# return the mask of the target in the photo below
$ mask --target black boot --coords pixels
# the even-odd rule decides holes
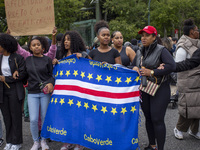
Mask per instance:
[[[149,146],[144,148],[144,150],[157,150],[157,148],[152,148],[152,146],[150,144]]]

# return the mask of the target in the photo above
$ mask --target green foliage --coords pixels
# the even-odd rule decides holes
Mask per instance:
[[[199,11],[200,5],[200,1],[198,0],[162,0],[164,1],[153,0],[151,4],[151,25],[155,26],[160,34],[163,36],[172,35],[174,34],[174,29],[179,29],[179,31],[183,30],[182,29],[183,22],[184,20],[189,18],[193,18],[197,25],[198,26],[200,20]],[[180,31],[180,36],[182,33]]]
[[[55,14],[56,27],[57,27],[59,32],[65,32],[65,30],[69,30],[70,28],[70,24],[74,22],[83,15],[83,11],[82,13],[81,9],[84,5],[85,0],[54,0]]]
[[[189,18],[193,18],[197,26],[199,26],[200,22],[200,1],[198,0],[151,0],[150,9],[150,25],[155,26],[161,36],[167,36],[169,35],[174,36],[174,31],[175,29],[179,29],[179,37],[182,33],[180,32],[182,29],[182,25],[184,20]],[[106,9],[109,13],[107,14],[112,15],[116,17],[108,21],[111,21],[116,18],[119,17],[128,24],[125,24],[129,26],[133,24],[134,24],[136,28],[140,28],[140,29],[147,25],[148,19],[148,6],[149,0],[107,0],[104,4],[104,9]],[[133,30],[133,34],[137,33]],[[126,38],[125,34],[124,37]]]
[[[20,37],[20,39],[18,41],[18,42],[20,45],[24,45],[26,41],[27,43],[29,39],[28,36],[24,36]]]
[[[109,26],[111,31],[111,33],[115,31],[120,31],[122,34],[124,38],[124,42],[129,41],[133,38],[135,38],[137,36],[137,32],[140,30],[136,28],[135,24],[128,24],[125,19],[124,21],[122,18],[118,18],[118,19],[113,20],[109,22]]]
[[[5,32],[7,28],[6,18],[5,9],[4,0],[0,0],[0,32]]]
[[[111,31],[117,30],[121,31],[124,37],[125,41],[138,36],[137,32],[142,28],[148,24],[148,6],[149,0],[99,0],[101,10],[102,18],[106,18],[109,23]],[[200,24],[200,0],[151,0],[150,11],[150,25],[155,26],[161,36],[173,35],[175,29],[182,30],[183,21],[189,18],[193,18],[198,28]],[[73,22],[86,20],[91,19],[95,19],[95,3],[90,4],[91,0],[54,0],[55,14],[55,19],[58,32],[64,32],[70,29],[70,26]],[[5,10],[4,0],[0,0],[0,32],[5,32],[7,28]],[[183,33],[179,32],[179,37]]]
[[[129,40],[132,38],[136,38],[138,34],[136,33],[138,32],[140,28],[144,27],[147,23],[147,20],[145,19],[147,16],[147,5],[145,2],[138,0],[131,0],[133,1],[127,0],[106,0],[106,1],[104,4],[104,9],[105,7],[108,12],[108,15],[112,15],[116,17],[117,18],[112,18],[110,21],[111,30],[114,28],[122,32],[125,40]]]

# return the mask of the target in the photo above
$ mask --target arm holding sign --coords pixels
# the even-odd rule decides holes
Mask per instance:
[[[48,52],[45,54],[43,54],[49,57],[53,60],[55,58],[57,49],[56,44],[56,37],[57,29],[55,26],[52,32],[52,42]]]
[[[25,60],[27,57],[33,55],[28,51],[27,51],[24,49],[18,44],[18,51],[17,49],[16,53],[24,57]]]
[[[54,59],[56,55],[56,50],[57,50],[55,37],[57,32],[57,30],[55,26],[52,33],[52,43],[50,47],[48,52],[45,54],[43,54],[51,58],[52,59]],[[16,53],[24,57],[25,60],[28,56],[32,56],[32,54],[28,51],[24,49],[18,44],[18,51],[17,49]],[[8,28],[6,33],[8,34],[11,34],[10,30]]]

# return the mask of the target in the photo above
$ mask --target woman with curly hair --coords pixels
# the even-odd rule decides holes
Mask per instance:
[[[23,57],[15,53],[17,50],[17,42],[13,36],[6,34],[0,34],[0,88],[0,107],[3,115],[6,131],[6,141],[7,143],[3,150],[18,150],[21,148],[23,140],[22,135],[22,109],[21,111],[22,100],[24,99],[25,93],[23,85],[23,81],[26,76],[25,62]],[[14,79],[12,75],[17,70],[20,76],[16,79]]]
[[[59,53],[58,54],[58,58],[53,60],[53,64],[57,64],[59,59],[60,59],[64,58],[73,54],[75,54],[78,56],[76,57],[81,57],[88,58],[88,56],[86,52],[86,47],[82,38],[78,32],[76,31],[67,31],[63,36],[61,43],[61,49]]]
[[[81,57],[88,58],[88,56],[86,52],[86,47],[81,36],[80,35],[77,31],[67,31],[64,35],[61,44],[61,49],[58,55],[58,59],[60,59],[64,58],[73,54],[76,54],[77,57]],[[73,144],[65,143],[61,148],[60,150],[68,150],[75,146]],[[76,143],[74,150],[83,150],[84,148],[84,147],[77,144]],[[57,64],[59,60],[55,59],[53,60],[53,64]]]

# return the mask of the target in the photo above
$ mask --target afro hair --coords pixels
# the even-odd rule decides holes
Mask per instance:
[[[0,46],[5,50],[10,53],[12,53],[16,52],[18,48],[18,44],[15,38],[12,36],[8,34],[1,33],[0,36]]]

